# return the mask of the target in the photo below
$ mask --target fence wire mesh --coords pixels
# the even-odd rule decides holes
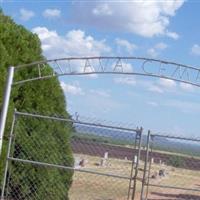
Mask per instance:
[[[50,116],[26,113],[16,112],[10,137],[10,143],[8,151],[2,195],[2,200],[52,200],[129,200],[175,200],[200,200],[200,139],[185,138],[156,134],[141,135],[143,130],[136,127],[124,124],[105,121],[74,115],[67,118],[56,115]]]
[[[139,195],[136,181],[141,179],[142,175],[139,170],[139,166],[141,137],[141,129],[135,128],[116,126],[116,124],[103,124],[95,119],[95,122],[80,119],[52,117],[34,114],[16,112],[14,124],[10,139],[10,147],[8,151],[6,172],[2,198],[8,200],[41,200],[45,199],[60,200],[80,200],[108,199],[112,200],[133,199],[133,195]]]
[[[149,140],[150,149],[149,156],[147,160],[147,164],[146,169],[147,173],[145,181],[145,189],[143,199],[153,200],[159,199],[196,200],[200,200],[200,140],[198,139],[187,138],[171,136],[157,135],[151,134],[150,141]]]

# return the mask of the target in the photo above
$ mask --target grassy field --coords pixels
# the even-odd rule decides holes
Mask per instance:
[[[129,183],[128,179],[115,178],[111,177],[75,171],[73,178],[73,184],[70,190],[70,200],[126,200],[128,191]],[[166,177],[161,178],[159,177],[155,179],[150,179],[150,184],[163,185],[167,185],[179,187],[189,188],[196,189],[200,189],[200,171],[194,171],[176,168],[164,165],[152,164],[151,175],[155,172],[157,172],[161,169],[165,169],[167,173]],[[75,157],[83,158],[87,160],[87,164],[82,169],[105,173],[113,174],[121,176],[130,177],[131,166],[131,162],[126,160],[114,159],[109,159],[106,166],[100,166],[101,157],[99,157],[77,154],[76,153]],[[176,199],[179,200],[200,199],[200,192],[195,192],[179,190],[174,190],[165,188],[161,188],[149,187],[149,199]],[[136,194],[138,200],[140,195],[141,184],[138,180]],[[143,172],[139,170],[139,174],[138,176],[142,178]],[[140,168],[143,168],[144,164],[141,160],[140,164]],[[173,195],[169,198],[169,194]]]

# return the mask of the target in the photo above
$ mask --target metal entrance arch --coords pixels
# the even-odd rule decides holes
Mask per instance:
[[[12,88],[16,85],[24,84],[28,82],[47,79],[54,77],[65,76],[63,75],[72,76],[80,76],[84,75],[91,76],[97,76],[102,74],[125,75],[133,75],[153,77],[162,78],[175,81],[181,82],[186,84],[190,84],[194,86],[200,87],[200,70],[199,68],[162,60],[137,57],[70,57],[68,58],[49,60],[40,61],[29,64],[22,65],[14,67],[10,67],[9,70],[3,104],[3,107],[0,120],[0,151],[1,153],[3,136],[7,114],[10,95]],[[34,78],[29,76],[18,79],[14,79],[14,74],[27,69],[29,68],[33,68],[35,72]],[[54,69],[47,72],[45,69],[49,65]],[[129,190],[135,187],[129,184]],[[130,198],[134,199],[134,191],[132,197]],[[137,172],[136,174],[135,181],[137,177]]]

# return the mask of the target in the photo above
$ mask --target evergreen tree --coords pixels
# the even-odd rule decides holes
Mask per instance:
[[[73,160],[72,153],[69,142],[72,125],[61,122],[55,122],[51,121],[25,118],[21,117],[18,121],[15,133],[20,135],[16,138],[13,152],[13,156],[22,159],[29,159],[37,161],[63,165],[68,166],[73,166]],[[68,200],[68,191],[71,185],[73,172],[59,169],[49,169],[28,164],[16,162],[12,162],[12,166],[7,173],[11,175],[10,182],[8,186],[11,199],[41,199]],[[3,153],[0,162],[0,180],[2,183],[3,171],[3,167],[5,164],[6,151],[8,142],[8,132],[12,119],[13,108],[15,108],[20,111],[29,111],[39,113],[58,114],[66,118],[70,118],[66,110],[66,104],[63,92],[57,78],[52,79],[37,81],[28,83],[13,87],[9,109],[9,112],[3,144]],[[7,73],[7,67],[12,65],[15,66],[43,59],[40,41],[37,35],[30,32],[20,25],[18,25],[9,17],[4,15],[1,9],[0,11],[0,97],[0,111],[2,106],[3,90]],[[16,78],[34,75],[36,69],[30,68],[16,74]],[[52,71],[51,66],[46,66],[45,71],[47,72]]]

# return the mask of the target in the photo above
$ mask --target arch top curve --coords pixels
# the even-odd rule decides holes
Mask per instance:
[[[64,75],[69,76],[95,75],[108,74],[129,75],[133,75],[153,77],[161,78],[180,82],[200,87],[200,68],[169,61],[149,58],[141,57],[119,57],[106,56],[102,57],[71,57],[55,59],[38,61],[29,64],[25,64],[21,65],[15,67],[15,73],[18,73],[18,71],[25,70],[30,67],[35,69],[36,72],[34,77],[27,77],[23,79],[19,79],[14,81],[13,85],[23,84],[24,83],[37,80],[48,79],[53,77],[64,76]],[[52,67],[52,71],[46,72],[47,65]]]

